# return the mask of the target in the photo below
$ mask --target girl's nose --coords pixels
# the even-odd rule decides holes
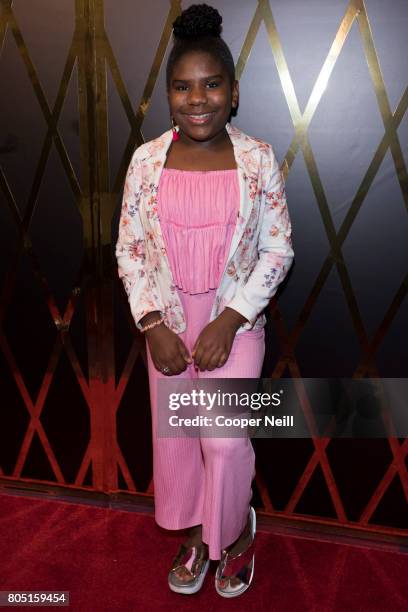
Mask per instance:
[[[207,93],[206,89],[198,86],[199,87],[193,87],[190,91],[188,98],[188,102],[195,105],[202,104],[206,103],[207,99]]]

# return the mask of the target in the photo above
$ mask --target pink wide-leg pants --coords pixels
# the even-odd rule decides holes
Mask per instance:
[[[246,524],[252,492],[251,484],[255,474],[255,456],[250,437],[234,438],[197,437],[193,438],[171,438],[157,437],[157,380],[168,377],[156,369],[152,361],[148,344],[146,341],[152,422],[153,474],[155,501],[155,521],[163,528],[173,530],[183,529],[202,524],[202,540],[209,545],[209,559],[221,559],[221,550],[234,542],[242,532]],[[223,366],[212,371],[196,371],[192,362],[185,371],[170,378],[260,378],[265,351],[265,332],[263,328],[257,331],[249,330],[236,335],[228,360]],[[187,324],[180,336],[190,353],[200,332],[208,323],[216,289],[193,295],[179,291]]]

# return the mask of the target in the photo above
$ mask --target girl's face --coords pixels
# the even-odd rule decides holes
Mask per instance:
[[[196,141],[204,141],[211,140],[224,129],[231,112],[231,108],[237,107],[239,94],[238,83],[235,79],[232,87],[226,71],[222,64],[209,53],[195,51],[184,54],[173,67],[168,93],[170,112],[176,124],[180,125],[180,135]]]

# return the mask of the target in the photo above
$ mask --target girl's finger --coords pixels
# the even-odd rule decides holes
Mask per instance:
[[[192,361],[192,359],[188,352],[188,351],[184,344],[183,344],[181,345],[180,346],[180,353],[182,357],[187,363],[191,363]]]
[[[220,358],[218,362],[217,368],[218,367],[222,367],[226,362],[228,358],[228,355],[225,353],[223,353]]]
[[[160,366],[156,366],[156,369],[160,371],[162,374],[167,375],[171,374],[171,370],[169,367],[169,370],[165,372],[163,372],[163,369],[166,367],[163,365],[158,365]]]
[[[197,345],[196,349],[192,352],[192,355],[196,363],[200,362],[201,359],[203,354],[203,350],[201,345]]]
[[[199,339],[198,339],[195,344],[192,351],[191,355],[194,356],[194,354],[195,354],[199,344]]]
[[[202,368],[207,370],[210,369],[214,369],[218,366],[216,365],[218,362],[220,353],[220,349],[216,349],[214,350],[208,349],[204,354],[200,364]]]

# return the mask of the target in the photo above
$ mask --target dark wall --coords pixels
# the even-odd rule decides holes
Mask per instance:
[[[179,2],[120,0],[1,1],[0,222],[0,391],[1,395],[0,476],[102,490],[150,490],[151,468],[150,421],[143,340],[131,319],[113,254],[124,178],[133,148],[170,128],[164,79],[172,22],[179,9]],[[331,1],[273,0],[215,0],[224,20],[224,36],[234,55],[240,86],[240,107],[234,123],[248,133],[271,143],[286,175],[288,205],[292,220],[295,263],[278,296],[277,309],[268,312],[267,347],[263,375],[301,377],[408,376],[407,334],[408,188],[406,165],[408,135],[406,74],[408,5],[404,0]],[[327,451],[335,489],[325,466],[317,465],[294,507],[286,511],[356,521],[363,514],[394,456],[388,442],[332,441]],[[301,477],[316,450],[311,440],[285,442],[257,441],[258,468],[267,488],[255,487],[258,506],[286,510]],[[374,523],[404,527],[406,507],[401,481],[407,485],[407,452],[401,449],[404,472],[394,478],[367,514]],[[278,461],[283,468],[279,475],[272,467]],[[41,415],[36,426],[30,416]]]

